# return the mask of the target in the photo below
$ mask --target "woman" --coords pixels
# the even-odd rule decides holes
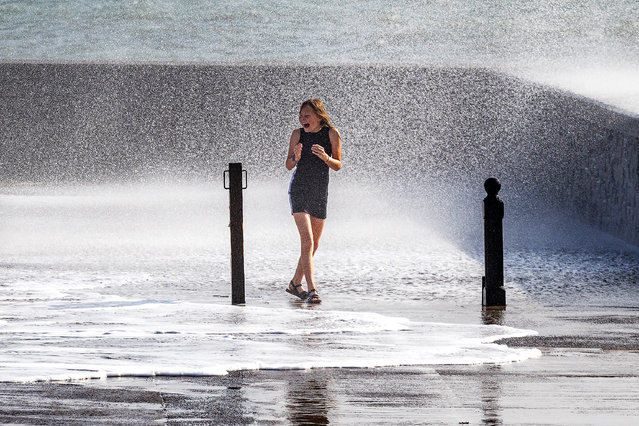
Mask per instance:
[[[313,277],[313,256],[317,249],[325,223],[328,192],[329,168],[338,171],[341,167],[341,138],[337,129],[333,127],[322,103],[319,99],[309,99],[300,106],[299,121],[302,127],[294,130],[290,138],[286,167],[289,170],[296,168],[290,183],[289,194],[292,214],[299,232],[301,243],[301,252],[295,273],[286,291],[310,303],[321,303]],[[306,280],[308,291],[302,289],[302,277]]]

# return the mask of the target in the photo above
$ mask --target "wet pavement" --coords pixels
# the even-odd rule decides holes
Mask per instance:
[[[593,424],[635,425],[639,414],[639,369],[638,308],[517,306],[498,311],[431,305],[420,316],[461,321],[495,323],[517,327],[531,327],[539,331],[539,336],[509,339],[504,344],[541,348],[543,356],[522,362],[494,365],[445,365],[422,367],[411,366],[371,369],[325,369],[274,371],[240,371],[224,376],[202,377],[182,377],[124,378],[57,383],[3,384],[0,394],[0,422],[7,424],[328,424]],[[417,306],[411,315],[417,315]]]

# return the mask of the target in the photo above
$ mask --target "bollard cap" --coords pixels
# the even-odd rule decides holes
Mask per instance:
[[[489,178],[485,181],[484,186],[485,190],[489,196],[497,196],[497,195],[501,188],[501,184],[497,178],[492,177],[490,178]]]

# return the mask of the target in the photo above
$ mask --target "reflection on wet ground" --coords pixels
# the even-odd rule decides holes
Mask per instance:
[[[302,371],[244,371],[216,377],[185,377],[129,378],[73,383],[8,384],[0,392],[0,421],[26,424],[53,423],[76,424],[106,422],[113,424],[146,424],[154,422],[181,424],[376,424],[540,424],[559,425],[582,424],[630,424],[639,409],[639,378],[636,369],[628,369],[639,355],[628,351],[605,351],[583,349],[547,349],[544,357],[523,363],[496,365],[413,367],[373,369],[322,369]]]

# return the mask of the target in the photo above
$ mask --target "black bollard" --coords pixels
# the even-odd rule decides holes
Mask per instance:
[[[245,286],[244,263],[243,221],[243,205],[242,190],[247,188],[242,183],[243,172],[241,163],[229,163],[229,170],[225,171],[224,178],[224,185],[225,189],[229,189],[230,199],[230,221],[231,259],[231,267],[232,305],[245,304]],[[227,188],[226,184],[226,175],[227,171],[229,175],[229,184]]]
[[[485,276],[482,281],[482,304],[487,307],[506,307],[506,298],[504,286],[503,261],[503,241],[502,220],[504,216],[504,204],[497,194],[501,188],[500,182],[495,178],[490,178],[485,181],[484,185],[487,195],[483,202],[484,230],[485,254]]]

